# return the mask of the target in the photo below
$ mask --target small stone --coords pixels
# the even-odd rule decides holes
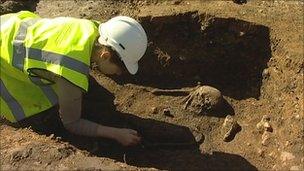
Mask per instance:
[[[270,154],[269,152],[269,156],[272,158],[276,157],[275,156],[275,152],[271,152]]]
[[[87,16],[87,14],[85,13],[80,13],[80,17],[82,18]]]
[[[166,115],[170,114],[170,110],[169,109],[165,109],[164,108],[163,113]]]
[[[181,0],[174,0],[170,3],[173,5],[178,5],[183,1]]]
[[[269,122],[264,122],[263,126],[266,128],[270,128],[270,126]]]
[[[256,125],[257,130],[261,133],[265,132],[263,131],[273,132],[273,129],[269,122],[270,121],[270,117],[266,115],[264,115],[260,122]]]
[[[163,113],[165,116],[173,117],[173,115],[171,113],[169,109],[165,109],[164,108]]]
[[[291,166],[290,171],[299,171],[304,169],[300,166]]]
[[[234,121],[233,117],[231,115],[227,115],[224,121],[223,126],[224,127],[226,127],[232,125]]]
[[[34,163],[35,165],[39,165],[43,162],[41,161],[35,161]]]
[[[55,135],[54,134],[50,134],[49,138],[52,139],[53,139]]]
[[[251,146],[251,143],[247,143],[247,146]]]
[[[264,78],[268,78],[270,76],[269,69],[264,69],[262,73],[262,77]]]
[[[197,135],[195,137],[196,142],[200,144],[204,141],[203,136],[201,133],[197,133]]]
[[[301,158],[301,163],[304,163],[304,157]]]
[[[239,36],[244,36],[245,34],[246,33],[241,31],[239,34]]]
[[[270,142],[270,133],[265,131],[262,136],[262,145],[267,146]]]
[[[295,157],[292,153],[284,151],[282,152],[281,153],[281,157],[280,157],[283,162],[285,162],[285,161],[294,159]]]
[[[268,115],[264,115],[262,118],[263,121],[270,121],[270,117]]]
[[[235,121],[231,115],[227,115],[222,126],[222,133],[224,134],[223,139],[224,142],[229,142],[233,140],[237,133],[241,131],[241,126],[236,122],[238,121]]]
[[[157,107],[151,107],[151,110],[152,114],[157,114],[158,112],[158,111]]]
[[[14,162],[16,162],[25,158],[29,157],[32,153],[32,148],[30,147],[26,147],[26,146],[24,147],[20,147],[12,150],[11,156],[10,160]]]
[[[265,122],[263,126],[264,126],[265,130],[269,132],[272,132],[273,130],[270,124],[268,123],[270,122]]]
[[[258,149],[258,155],[262,157],[266,156],[265,155],[265,151],[262,149]]]
[[[55,138],[57,142],[58,141],[62,140],[62,137],[57,137]]]
[[[286,141],[285,144],[286,147],[290,145],[290,141]]]
[[[263,132],[264,131],[263,126],[260,122],[258,123],[257,123],[256,127],[259,132]]]
[[[61,163],[58,167],[58,170],[69,170],[69,168],[62,164]]]
[[[223,139],[225,142],[229,142],[233,140],[235,136],[241,129],[240,125],[237,123],[233,124],[233,125],[229,131],[225,134]]]

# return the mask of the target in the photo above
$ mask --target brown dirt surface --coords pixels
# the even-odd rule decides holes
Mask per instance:
[[[124,148],[109,140],[89,138],[72,135],[65,131],[59,120],[56,107],[33,118],[29,122],[20,123],[19,129],[2,120],[0,128],[1,134],[0,144],[1,170],[179,170],[304,170],[304,163],[303,62],[303,1],[266,1],[250,0],[245,3],[235,3],[231,1],[139,0],[107,0],[91,1],[71,0],[55,1],[47,0],[29,1],[1,1],[1,14],[27,9],[34,11],[44,17],[69,16],[105,21],[115,15],[129,15],[138,19],[147,31],[149,42],[147,51],[140,63],[139,73],[133,77],[127,76],[120,78],[104,76],[95,69],[91,69],[90,88],[84,99],[83,117],[106,125],[136,129],[143,138],[142,145],[132,148]],[[209,111],[202,115],[198,115],[184,108],[184,94],[156,94],[154,89],[182,92],[195,87],[199,84],[211,86],[221,91],[225,102],[217,110]],[[234,133],[232,140],[223,141],[224,123],[227,114],[232,121],[238,124],[240,129]]]

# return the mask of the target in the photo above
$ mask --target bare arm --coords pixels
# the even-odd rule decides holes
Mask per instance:
[[[105,126],[96,123],[91,121],[87,120],[81,118],[82,98],[82,93],[81,89],[75,86],[66,80],[62,78],[58,78],[56,82],[58,91],[58,96],[60,111],[60,116],[64,126],[69,132],[79,135],[94,137],[101,137],[113,139],[119,142],[123,145],[134,145],[139,143],[140,139],[138,136],[136,131],[128,129],[123,129]]]

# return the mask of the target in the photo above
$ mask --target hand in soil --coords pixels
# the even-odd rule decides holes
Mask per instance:
[[[135,130],[122,128],[123,129],[119,129],[116,134],[116,141],[118,141],[121,145],[126,146],[133,146],[139,144],[141,142],[141,138]]]

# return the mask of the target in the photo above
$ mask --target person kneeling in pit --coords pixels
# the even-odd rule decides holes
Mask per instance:
[[[81,118],[82,98],[83,93],[88,91],[88,85],[89,69],[91,62],[95,62],[102,73],[108,75],[121,75],[125,67],[130,74],[135,74],[138,70],[138,62],[145,53],[147,46],[147,37],[143,28],[136,20],[126,16],[118,16],[111,19],[104,23],[83,19],[79,19],[70,17],[46,18],[42,18],[32,12],[26,11],[22,11],[17,13],[6,14],[1,16],[1,75],[0,79],[1,91],[1,116],[14,123],[23,120],[39,113],[59,104],[59,112],[61,120],[65,128],[70,132],[74,134],[95,137],[101,137],[115,140],[126,147],[140,143],[141,139],[137,132],[131,129],[108,127]]]

